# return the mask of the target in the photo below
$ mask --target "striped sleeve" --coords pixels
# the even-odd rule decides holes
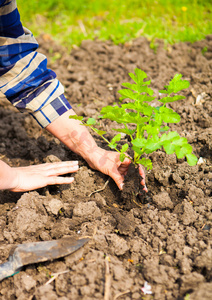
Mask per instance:
[[[71,107],[64,95],[64,89],[62,85],[58,80],[55,73],[51,70],[47,68],[47,60],[45,56],[37,52],[38,44],[31,32],[22,26],[16,4],[16,0],[0,0],[0,85],[0,98],[6,98],[17,108],[22,112],[28,111],[37,121],[42,127],[45,127],[65,112],[71,108]]]

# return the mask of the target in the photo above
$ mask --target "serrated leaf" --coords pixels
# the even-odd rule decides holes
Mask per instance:
[[[137,110],[138,106],[136,102],[132,102],[134,103],[131,102],[130,103],[126,103],[121,105],[122,107],[122,108],[126,109],[130,109]]]
[[[165,104],[168,103],[180,100],[185,99],[185,96],[175,95],[177,96],[169,97],[165,97],[161,99],[159,99],[157,100]]]
[[[154,91],[150,88],[146,86],[148,85],[142,85],[127,83],[126,83],[121,84],[125,87],[127,87],[127,88],[132,90],[135,91],[135,92],[140,94],[141,93],[146,93],[150,95],[153,95],[154,93]],[[122,95],[124,95],[120,92],[123,90],[119,90],[121,91],[117,91]],[[126,90],[125,88],[124,90]],[[132,99],[131,97],[130,99]]]
[[[140,148],[142,148],[146,145],[147,141],[145,138],[135,138],[132,142],[133,146]]]
[[[149,116],[151,116],[153,111],[153,108],[150,106],[146,107],[144,107],[143,110],[143,114]]]
[[[187,139],[184,137],[178,137],[180,138],[176,138],[172,140],[172,143],[176,146],[181,146],[185,145],[186,148],[187,146],[187,145],[191,146],[188,144],[187,143]]]
[[[166,90],[161,90],[158,92],[163,93],[169,94],[173,93],[176,93],[184,89],[188,88],[190,84],[189,81],[185,80],[181,80],[182,75],[180,74],[176,74],[173,79],[169,82],[169,85],[164,86]]]
[[[120,151],[123,153],[127,151],[129,146],[126,142],[122,147]]]
[[[136,129],[135,130],[131,130],[126,128],[127,129],[123,128],[125,129],[120,129],[112,128],[112,130],[119,132],[124,133],[128,135],[133,135],[131,134],[135,133]]]
[[[138,99],[136,98],[138,95],[138,94],[129,89],[122,89],[118,91],[122,96],[125,96],[125,98],[128,98],[134,100]]]
[[[96,120],[93,118],[89,118],[86,123],[88,124],[86,125],[95,125],[96,124]]]
[[[176,146],[176,152],[175,150],[177,157],[178,158],[180,159],[183,158],[185,155],[190,154],[192,153],[192,146],[189,144],[185,144],[181,147],[180,148],[179,150]]]
[[[132,146],[132,150],[139,155],[143,154],[143,151],[139,148],[141,147]]]
[[[148,134],[149,135],[153,135],[151,136],[157,135],[158,135],[158,134],[160,131],[160,126],[154,125],[155,126],[148,125],[146,126],[145,127],[146,131]]]
[[[143,158],[141,159],[135,163],[140,164],[147,168],[147,170],[152,169],[152,161],[151,160],[146,158]]]
[[[145,145],[145,152],[147,153],[151,153],[161,148],[161,146],[159,138],[156,136],[153,137],[155,138],[150,138]]]
[[[179,114],[172,110],[172,109],[162,106],[161,108],[160,106],[159,112],[163,121],[167,123],[176,123],[180,122],[181,119]]]
[[[81,117],[83,116],[71,115],[68,117],[71,119],[73,119],[81,121],[85,118]]]
[[[138,84],[143,84],[143,79],[147,78],[147,76],[145,72],[138,68],[137,68],[134,70],[135,74],[131,73],[127,74]]]
[[[160,143],[163,144],[163,142],[171,141],[175,138],[176,140],[176,138],[180,138],[179,134],[177,132],[173,131],[171,132],[167,133],[169,134],[164,133],[161,137],[160,139]]]
[[[175,153],[175,148],[171,143],[167,142],[164,146],[163,144],[163,147],[165,151],[167,154],[171,154]]]
[[[187,154],[186,157],[187,161],[190,166],[193,166],[197,164],[198,158],[193,154]]]

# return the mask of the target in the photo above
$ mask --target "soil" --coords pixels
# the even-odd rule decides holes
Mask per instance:
[[[121,198],[121,194],[111,178],[103,190],[93,193],[104,186],[109,177],[89,168],[85,161],[69,150],[44,130],[27,114],[20,114],[7,102],[0,101],[0,157],[11,166],[21,166],[40,163],[50,160],[80,160],[80,168],[75,177],[75,181],[71,185],[53,186],[26,193],[0,192],[0,263],[7,261],[10,249],[16,244],[35,241],[45,241],[68,236],[91,236],[91,241],[72,255],[49,262],[25,266],[19,273],[0,282],[0,299],[38,300],[95,299],[156,299],[160,300],[167,299],[212,299],[212,251],[211,247],[212,221],[212,163],[212,34],[204,40],[193,43],[181,43],[173,45],[164,45],[163,41],[156,40],[157,45],[156,49],[151,49],[149,41],[144,38],[139,38],[123,45],[114,45],[109,41],[84,41],[80,47],[75,47],[71,52],[57,44],[47,35],[39,37],[40,51],[48,56],[49,66],[54,70],[65,87],[65,93],[76,112],[87,117],[98,116],[100,109],[104,106],[118,101],[121,84],[129,81],[128,73],[137,67],[145,71],[152,81],[152,86],[157,96],[159,91],[177,72],[190,82],[190,87],[183,92],[187,99],[169,105],[181,115],[181,123],[169,126],[187,138],[199,160],[196,166],[190,167],[184,159],[178,159],[173,155],[166,155],[164,151],[158,151],[150,155],[153,162],[153,169],[146,172],[146,181],[149,192],[142,200],[130,198],[134,188],[129,185],[128,194]],[[104,121],[101,126],[108,132],[107,137],[111,138],[114,134],[115,123]],[[60,274],[50,283],[45,285],[54,273],[67,271],[67,273]],[[146,281],[151,287],[152,294],[145,294],[144,285]],[[107,149],[107,145],[95,136],[98,145]]]

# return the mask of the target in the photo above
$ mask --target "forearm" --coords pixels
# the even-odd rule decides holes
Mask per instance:
[[[93,153],[97,151],[105,151],[102,149],[100,149],[86,127],[81,125],[80,121],[72,119],[68,119],[70,115],[75,115],[75,112],[71,109],[66,112],[46,127],[46,129],[74,152],[78,154],[84,158],[88,162],[91,167],[93,167],[92,160],[96,158],[93,157]]]
[[[16,177],[16,175],[13,168],[12,168],[8,165],[2,161],[0,159],[0,190],[9,189],[10,189],[14,188],[14,184]]]

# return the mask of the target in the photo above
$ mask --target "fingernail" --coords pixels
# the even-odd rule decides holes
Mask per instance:
[[[73,161],[72,164],[75,165],[73,166],[78,165],[78,161]]]
[[[121,183],[120,186],[121,191],[122,190],[124,185],[124,183]]]

